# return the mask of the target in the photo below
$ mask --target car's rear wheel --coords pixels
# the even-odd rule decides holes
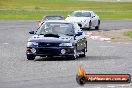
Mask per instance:
[[[34,60],[35,58],[35,56],[33,55],[27,55],[27,59],[30,60]]]
[[[98,26],[95,27],[96,30],[99,30],[100,24],[100,20],[98,20]]]

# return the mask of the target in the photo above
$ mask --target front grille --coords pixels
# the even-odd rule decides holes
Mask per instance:
[[[56,49],[51,49],[39,48],[37,51],[38,54],[42,54],[51,55],[58,55],[60,52],[60,50]]]
[[[59,46],[59,43],[39,43],[38,46],[41,47],[54,47]]]

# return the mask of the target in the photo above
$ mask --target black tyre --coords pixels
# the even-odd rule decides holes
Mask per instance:
[[[79,56],[81,57],[85,57],[86,56],[87,48],[87,41],[86,44],[83,50],[81,51],[84,53]]]
[[[27,55],[27,59],[30,60],[34,60],[35,58],[35,56],[31,55]]]
[[[83,49],[83,54],[80,55],[80,57],[85,57],[86,55],[86,48]]]
[[[100,19],[98,22],[98,26],[95,27],[96,30],[99,30],[100,24]]]
[[[87,29],[91,29],[92,24],[90,20],[89,24],[89,28]]]

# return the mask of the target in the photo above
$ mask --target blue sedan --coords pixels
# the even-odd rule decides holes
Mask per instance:
[[[30,31],[29,33],[34,35],[28,40],[26,53],[28,61],[29,60],[34,60],[36,56],[47,57],[61,56],[62,57],[68,57],[68,59],[70,58],[75,59],[81,55],[81,56],[85,56],[85,52],[87,51],[87,41],[85,35],[80,28],[77,23],[68,22],[64,20],[50,20],[46,21],[39,27],[37,31]]]

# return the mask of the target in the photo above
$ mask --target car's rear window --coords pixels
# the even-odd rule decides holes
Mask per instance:
[[[64,20],[64,18],[60,16],[46,16],[46,18],[45,16],[43,20]]]
[[[91,13],[89,12],[73,12],[71,16],[78,17],[91,17]]]

